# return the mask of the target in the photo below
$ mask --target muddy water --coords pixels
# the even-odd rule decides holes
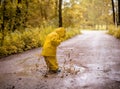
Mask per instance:
[[[57,54],[59,65],[62,71],[61,73],[57,74],[50,74],[46,73],[47,69],[46,65],[44,61],[43,57],[39,56],[39,53],[41,53],[41,48],[34,49],[23,53],[14,55],[4,58],[0,59],[0,89],[120,89],[120,40],[117,39],[109,35],[107,35],[105,31],[82,31],[82,35],[79,35],[72,38],[62,43],[58,48]]]

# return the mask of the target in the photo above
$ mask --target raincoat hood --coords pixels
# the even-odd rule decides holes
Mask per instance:
[[[65,37],[66,31],[63,27],[59,27],[61,28],[58,28],[54,31],[61,37]]]

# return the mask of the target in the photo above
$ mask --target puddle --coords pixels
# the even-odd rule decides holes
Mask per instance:
[[[73,74],[77,74],[85,72],[86,68],[79,66],[75,65],[71,65],[69,64],[67,65],[61,65],[62,72],[65,73]]]
[[[75,75],[81,74],[86,71],[86,68],[75,65],[70,66],[72,65],[64,65],[66,66],[62,65],[61,64],[60,70],[61,68],[61,72],[57,74],[48,74],[50,73],[46,74],[48,73],[44,74],[44,77],[49,78],[47,77],[52,78],[65,78],[71,76],[71,77]]]

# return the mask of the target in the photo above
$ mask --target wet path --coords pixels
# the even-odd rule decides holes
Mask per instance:
[[[21,54],[18,54],[4,58],[3,57],[0,61],[0,89],[120,89],[120,40],[117,39],[109,35],[107,35],[105,31],[82,31],[83,34],[77,36],[62,43],[58,48],[58,55],[57,55],[60,66],[62,70],[61,74],[45,75],[46,71],[46,66],[44,61],[43,58],[38,55],[41,51],[41,48],[34,49]]]

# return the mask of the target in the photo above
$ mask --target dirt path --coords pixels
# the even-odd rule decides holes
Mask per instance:
[[[83,34],[75,37],[62,43],[58,48],[58,55],[57,55],[60,66],[62,70],[62,72],[58,74],[54,74],[50,75],[50,74],[46,75],[46,69],[47,69],[44,61],[43,58],[37,55],[41,52],[41,48],[34,49],[23,53],[14,55],[4,58],[0,59],[0,89],[120,89],[120,40],[117,39],[109,35],[105,34],[105,31],[82,31]]]

